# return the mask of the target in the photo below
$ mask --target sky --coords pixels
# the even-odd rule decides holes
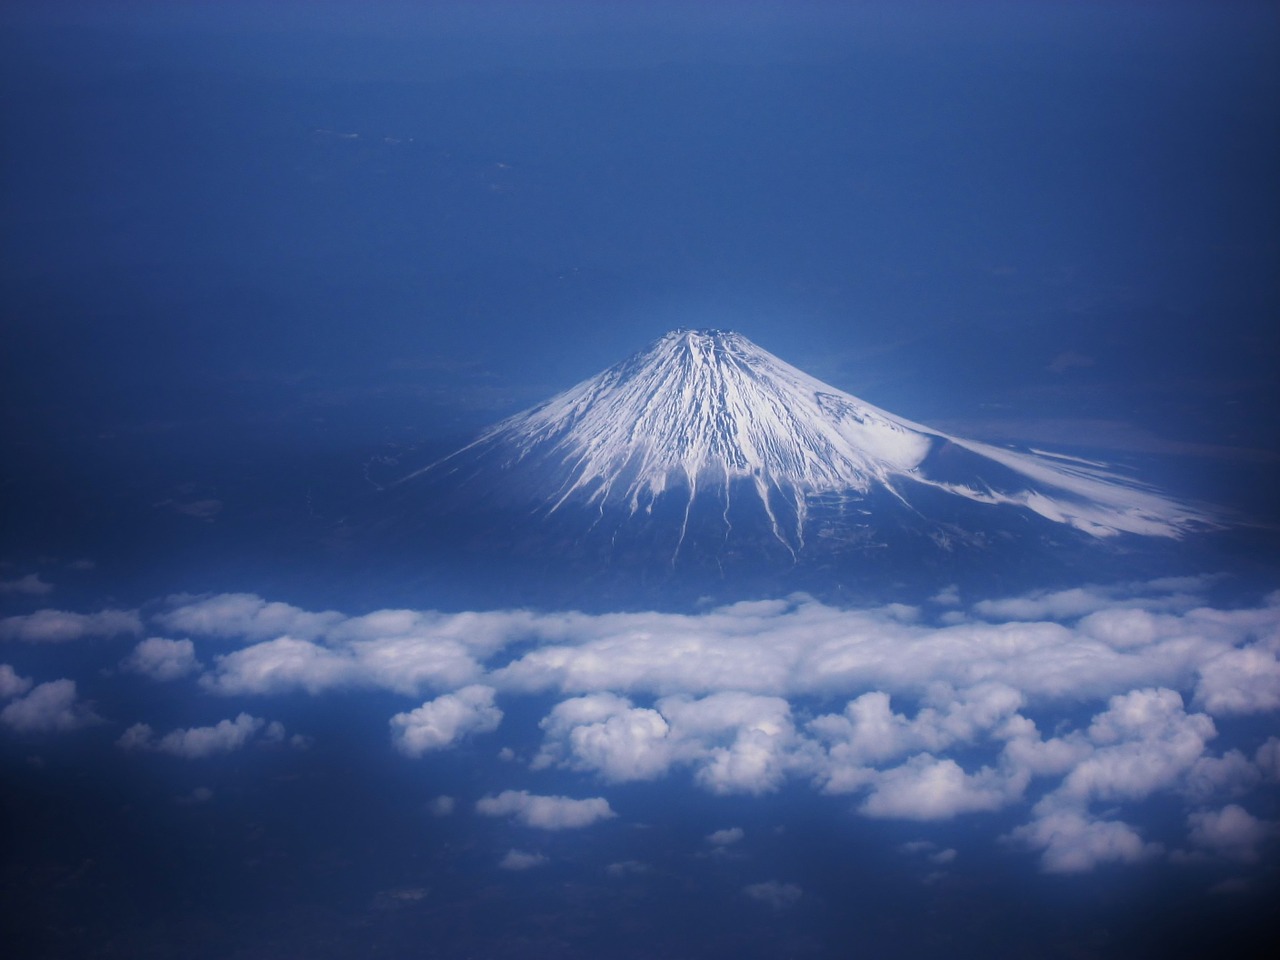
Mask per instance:
[[[1280,591],[1274,493],[1280,478],[1280,124],[1280,13],[1274,3],[314,3],[8,3],[0,14],[0,290],[0,764],[4,772],[3,934],[19,956],[70,956],[760,956],[1245,956],[1274,917],[1280,801]],[[806,372],[902,417],[980,441],[1089,454],[1232,518],[1226,539],[1178,545],[1178,576],[1139,553],[1123,578],[1084,569],[1070,582],[1025,568],[1008,589],[978,596],[939,582],[854,607],[807,595],[722,593],[696,605],[641,592],[614,608],[587,594],[566,605],[470,568],[406,576],[402,560],[343,553],[345,531],[397,465],[454,450],[486,426],[595,374],[678,326],[734,329]]]

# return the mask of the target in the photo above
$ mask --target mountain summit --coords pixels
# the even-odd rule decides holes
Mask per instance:
[[[709,524],[727,544],[739,524],[753,515],[793,557],[815,535],[868,543],[882,541],[884,504],[918,528],[931,516],[938,522],[930,537],[938,545],[1000,525],[1011,509],[1100,539],[1125,534],[1172,538],[1211,523],[1206,515],[1092,461],[1040,452],[1020,452],[955,437],[894,415],[808,375],[732,331],[680,329],[661,337],[645,350],[550,399],[495,425],[458,452],[406,478],[449,477],[476,495],[504,502],[520,501],[545,518],[567,512],[582,513],[582,535],[602,526],[616,543],[619,531],[661,520],[673,527],[672,556],[678,555],[695,518],[705,534]],[[984,507],[977,514],[961,505]]]

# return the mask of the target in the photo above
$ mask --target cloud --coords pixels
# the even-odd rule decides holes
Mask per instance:
[[[437,817],[444,817],[452,815],[456,806],[456,801],[454,797],[446,795],[441,795],[434,798],[428,803],[427,808],[431,815]]]
[[[123,749],[152,750],[187,759],[200,759],[241,749],[261,732],[263,741],[276,742],[285,739],[284,727],[277,722],[269,722],[242,712],[233,719],[225,719],[212,726],[176,729],[157,739],[150,725],[140,723],[129,727],[116,742]]]
[[[1230,804],[1217,811],[1195,811],[1188,815],[1189,839],[1195,845],[1224,857],[1245,862],[1253,862],[1259,859],[1258,846],[1277,834],[1277,824],[1257,819],[1237,804]]]
[[[738,827],[716,830],[707,836],[707,842],[715,846],[727,846],[735,844],[741,841],[745,835],[743,829]]]
[[[0,664],[0,700],[8,699],[23,693],[30,689],[32,685],[32,679],[19,676],[10,664]]]
[[[918,695],[940,680],[960,689],[996,681],[1039,700],[1101,697],[1146,685],[1191,687],[1211,662],[1248,641],[1255,633],[1280,630],[1280,604],[1229,612],[1205,608],[1178,590],[1121,596],[1116,589],[1084,588],[1051,596],[1034,596],[974,605],[973,614],[1060,617],[1051,619],[973,619],[938,625],[923,623],[911,608],[890,607],[843,610],[801,596],[769,605],[739,604],[695,615],[653,613],[538,620],[534,634],[543,644],[492,670],[490,682],[500,689],[590,694],[608,691],[620,694],[698,694],[729,690],[783,696],[863,689]],[[1265,692],[1280,689],[1280,678],[1259,675],[1254,700],[1261,706]]]
[[[1213,851],[1210,811],[1243,808],[1262,783],[1280,781],[1280,737],[1262,742],[1259,724],[1231,724],[1233,743],[1214,749],[1227,718],[1280,711],[1280,591],[1255,604],[1226,608],[1205,602],[1214,577],[1185,577],[1044,591],[972,601],[948,590],[921,608],[898,604],[844,609],[803,596],[732,604],[695,613],[534,611],[441,612],[389,609],[358,616],[308,610],[246,594],[174,598],[148,625],[183,631],[191,640],[144,639],[124,661],[126,668],[157,676],[183,675],[208,662],[199,686],[212,694],[249,696],[364,688],[432,698],[389,719],[392,745],[415,758],[499,727],[508,700],[550,694],[529,767],[582,773],[605,783],[650,781],[680,772],[712,794],[764,794],[795,782],[851,798],[850,809],[862,816],[928,822],[1021,807],[1023,822],[1008,835],[1052,872],[1082,871],[1190,848],[1203,858]],[[551,830],[584,825],[614,815],[602,796],[582,801],[510,790],[478,801],[476,811]],[[121,745],[191,756],[195,743],[242,745],[252,738],[285,740],[284,729],[244,714],[215,726],[158,736],[143,724],[127,730]],[[1157,795],[1200,819],[1166,819],[1152,838],[1143,830],[1144,804]]]
[[[1263,744],[1259,746],[1255,754],[1255,761],[1264,777],[1273,782],[1280,781],[1280,737],[1270,737]]]
[[[871,791],[859,810],[870,817],[922,820],[937,820],[948,819],[962,813],[996,810],[1005,805],[1013,795],[1020,793],[993,771],[987,768],[976,775],[968,775],[954,760],[937,758],[922,753],[901,766],[876,774],[871,781]]]
[[[1077,873],[1090,871],[1102,863],[1136,863],[1158,855],[1162,851],[1158,845],[1145,842],[1136,830],[1124,822],[1094,819],[1079,810],[1065,809],[1053,811],[1044,811],[1031,822],[1012,831],[1011,837],[1031,848],[1043,851],[1041,864],[1044,870],[1051,873]]]
[[[931,625],[915,607],[836,608],[799,595],[784,601],[740,603],[694,615],[646,612],[594,616],[570,612],[497,611],[454,614],[389,609],[353,618],[332,611],[316,614],[242,593],[198,599],[158,616],[161,625],[197,636],[233,637],[248,645],[218,657],[201,682],[213,692],[236,695],[367,687],[411,694],[481,683],[512,693],[556,691],[570,695],[701,695],[732,692],[787,697],[862,689],[919,696],[939,681],[960,689],[996,682],[1038,701],[1098,698],[1148,685],[1192,690],[1210,713],[1263,712],[1280,706],[1280,676],[1271,647],[1256,639],[1280,635],[1280,600],[1253,609],[1219,610],[1204,606],[1196,594],[1205,580],[1183,580],[1082,588],[978,602],[966,611],[952,609]],[[637,746],[657,741],[656,717],[628,716]],[[499,656],[517,640],[528,644],[514,659]],[[665,768],[661,757],[652,757],[654,774]],[[636,775],[646,768],[637,757]]]
[[[498,865],[500,869],[511,871],[522,871],[543,865],[548,862],[548,858],[541,854],[527,852],[511,848],[504,856]]]
[[[528,826],[544,830],[557,830],[582,828],[616,816],[605,799],[600,797],[579,800],[561,796],[542,796],[523,791],[507,790],[495,796],[483,796],[476,804],[477,813],[487,816],[509,816]]]
[[[183,604],[158,618],[163,626],[195,635],[260,641],[215,658],[215,668],[201,679],[205,688],[230,695],[267,694],[300,689],[315,694],[332,689],[357,687],[386,689],[412,695],[427,689],[450,690],[482,678],[480,660],[529,631],[536,616],[523,611],[447,614],[431,611],[385,610],[350,618],[333,611],[316,614],[285,604],[269,603],[253,594],[211,596]]]
[[[1190,769],[1203,755],[1207,741],[1217,735],[1212,719],[1203,714],[1186,715],[1180,694],[1168,689],[1144,689],[1111,698],[1108,710],[1096,717],[1085,734],[1094,747],[1091,753],[1077,764],[1062,782],[1058,795],[1073,802],[1140,800],[1171,784]]]
[[[608,693],[574,698],[559,703],[539,725],[547,733],[542,746],[532,765],[535,770],[555,764],[581,770],[596,770],[606,780],[613,782],[654,779],[665,774],[676,757],[676,749],[667,720],[656,710],[634,708],[630,700]]]
[[[504,713],[494,705],[494,689],[486,686],[472,685],[429,701],[413,711],[395,715],[390,721],[393,743],[402,754],[416,758],[427,752],[447,748],[469,734],[493,731],[499,726]]]
[[[53,591],[53,585],[42,580],[39,574],[28,574],[13,580],[0,580],[0,595],[16,594],[30,596],[41,596],[46,595]]]
[[[249,640],[266,639],[286,635],[307,639],[322,635],[329,626],[343,619],[342,615],[332,611],[312,613],[285,603],[267,601],[253,594],[236,593],[215,595],[197,598],[183,595],[169,598],[177,606],[155,616],[156,622],[170,631],[188,634]]]
[[[1265,648],[1259,643],[1245,648],[1225,650],[1200,668],[1200,678],[1196,688],[1195,699],[1214,715],[1237,714],[1255,714],[1280,709],[1280,665],[1274,652]]]
[[[76,683],[69,679],[61,679],[39,684],[23,697],[8,704],[0,713],[0,723],[15,731],[23,733],[38,733],[67,731],[101,722],[90,707],[78,701]]]
[[[190,639],[175,640],[153,637],[141,641],[129,656],[120,663],[124,671],[142,674],[158,681],[169,681],[181,678],[197,671],[201,666],[195,655],[194,645]]]
[[[536,769],[555,764],[572,769],[594,771],[610,782],[653,779],[667,773],[674,763],[693,766],[696,780],[714,793],[764,793],[779,787],[789,767],[800,761],[793,750],[798,742],[786,700],[737,692],[721,692],[704,698],[668,697],[658,701],[653,708],[636,708],[629,700],[609,694],[574,698],[558,704],[541,724],[547,736],[532,766]]]
[[[784,909],[793,905],[802,897],[802,889],[794,883],[785,883],[773,880],[749,885],[743,888],[743,893],[750,898],[766,904],[776,910]]]
[[[78,640],[88,636],[111,636],[128,633],[142,633],[142,624],[136,612],[110,609],[91,614],[85,614],[49,609],[44,609],[31,614],[7,617],[0,621],[0,640],[15,640],[31,643],[60,643]]]

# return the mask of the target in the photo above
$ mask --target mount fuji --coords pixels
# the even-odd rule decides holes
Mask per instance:
[[[394,485],[403,495],[430,486],[431,494],[410,499],[438,504],[449,513],[503,517],[484,539],[490,548],[608,564],[713,565],[719,570],[736,559],[769,557],[794,564],[854,556],[917,566],[930,555],[957,556],[1001,546],[1031,548],[1152,538],[1167,541],[1216,525],[1210,511],[1171,498],[1096,461],[1038,451],[1016,451],[956,437],[889,413],[799,370],[735,332],[681,329],[668,333],[634,356],[526,411],[508,417],[456,452],[402,478]]]

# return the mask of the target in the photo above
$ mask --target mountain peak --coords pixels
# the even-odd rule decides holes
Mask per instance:
[[[516,490],[549,515],[573,504],[590,509],[599,521],[619,510],[624,517],[647,517],[660,505],[680,504],[684,530],[697,503],[721,509],[726,538],[743,497],[756,502],[774,537],[794,553],[804,545],[812,505],[885,499],[918,513],[912,499],[923,496],[936,504],[938,491],[971,504],[1010,506],[1100,538],[1120,533],[1173,537],[1209,521],[1205,515],[1111,471],[1106,465],[1070,457],[1016,451],[958,438],[901,418],[802,372],[736,332],[717,329],[676,329],[653,341],[646,349],[534,407],[498,423],[464,449],[424,471],[468,472],[474,482]]]

